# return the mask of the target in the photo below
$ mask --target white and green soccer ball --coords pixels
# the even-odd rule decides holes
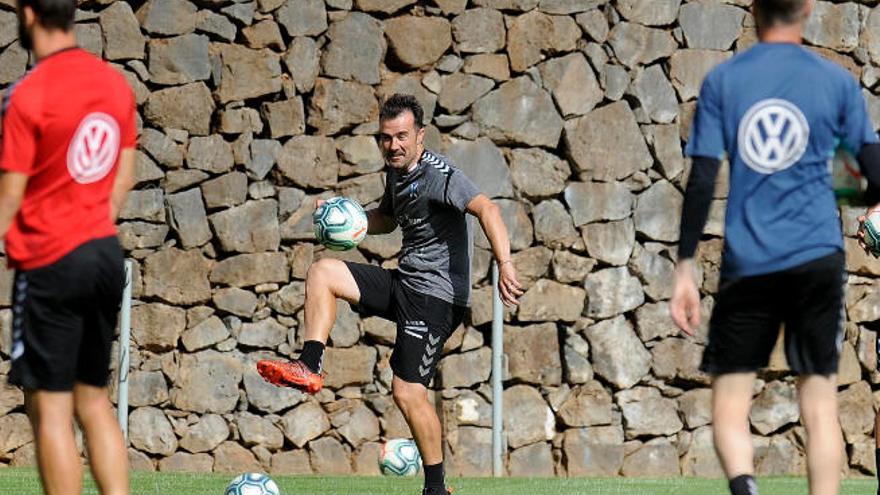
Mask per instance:
[[[416,443],[410,439],[393,439],[386,442],[383,446],[379,462],[381,471],[384,475],[395,476],[412,476],[417,474],[420,470],[422,462]]]
[[[367,233],[368,221],[364,209],[355,201],[342,197],[335,197],[325,201],[321,206],[317,208],[313,216],[314,228],[316,239],[329,249],[337,251],[346,251],[354,248],[363,240]]]
[[[880,211],[874,211],[867,216],[863,226],[864,236],[864,243],[872,253],[875,256],[880,257]]]
[[[276,483],[266,475],[261,473],[245,473],[238,476],[231,481],[227,487],[224,495],[280,495],[280,491]]]

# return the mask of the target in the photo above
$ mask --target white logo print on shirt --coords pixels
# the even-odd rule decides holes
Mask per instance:
[[[80,124],[69,145],[67,156],[67,166],[72,179],[81,184],[89,184],[103,179],[110,171],[116,162],[120,145],[120,133],[118,123],[110,116],[103,113],[91,113],[84,118]]]
[[[799,108],[790,102],[779,99],[765,99],[751,107],[740,122],[738,133],[738,152],[746,164],[758,173],[771,174],[785,169],[795,164],[803,157],[809,141],[810,129],[806,118]]]

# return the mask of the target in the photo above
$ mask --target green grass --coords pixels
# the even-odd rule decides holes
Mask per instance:
[[[727,494],[724,481],[684,478],[676,478],[664,480],[632,479],[535,479],[513,478],[495,480],[479,478],[449,479],[449,484],[455,487],[457,494],[502,495],[586,494],[595,495],[696,495]],[[300,477],[278,476],[277,480],[283,495],[416,495],[420,493],[421,478],[347,477],[322,477],[312,476]],[[221,495],[231,475],[196,475],[135,472],[132,481],[132,495]],[[32,469],[0,469],[0,494],[37,495],[41,493],[37,473]],[[758,480],[761,493],[773,495],[802,495],[806,493],[806,481],[802,478],[766,478]],[[846,495],[875,495],[876,481],[869,479],[845,480],[841,494]],[[91,480],[87,480],[84,494],[98,494]]]

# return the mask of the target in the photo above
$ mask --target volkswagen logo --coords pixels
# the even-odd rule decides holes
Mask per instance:
[[[747,165],[758,173],[769,174],[781,171],[797,163],[805,153],[809,140],[810,130],[807,120],[799,108],[790,102],[779,99],[765,99],[751,107],[740,122],[738,133],[739,155]]]
[[[120,132],[116,121],[110,116],[103,113],[97,112],[88,115],[84,118],[71,141],[68,149],[67,160],[68,170],[73,179],[80,184],[89,184],[101,180],[111,171],[117,160],[120,144]]]

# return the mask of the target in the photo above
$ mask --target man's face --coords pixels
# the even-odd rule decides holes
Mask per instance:
[[[391,168],[406,170],[417,161],[423,149],[424,129],[416,126],[413,112],[405,111],[396,117],[380,121],[379,140],[386,163]]]
[[[22,7],[19,2],[17,7],[18,21],[19,42],[24,49],[29,51],[33,49],[31,30],[34,20],[34,15],[33,10],[29,7]]]

